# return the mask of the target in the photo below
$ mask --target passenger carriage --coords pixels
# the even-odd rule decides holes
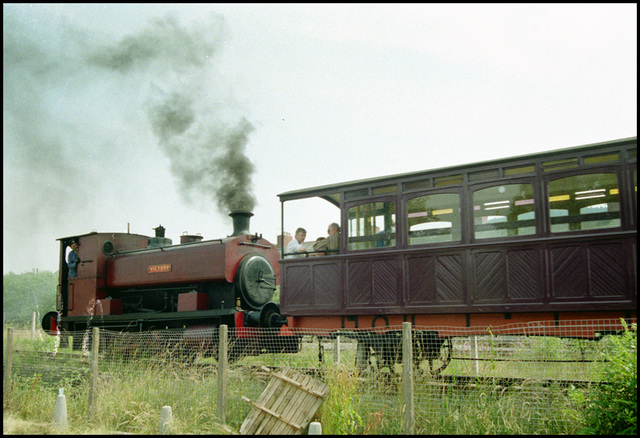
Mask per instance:
[[[279,194],[284,223],[303,227],[305,218],[326,214],[326,222],[338,222],[342,229],[339,252],[318,254],[311,252],[303,258],[286,258],[280,261],[281,283],[280,303],[283,316],[288,317],[289,329],[356,330],[384,336],[386,328],[408,322],[421,327],[482,327],[539,321],[559,326],[552,335],[592,338],[603,335],[591,329],[566,332],[561,321],[636,318],[637,288],[637,137],[607,142],[485,162],[303,189]],[[442,329],[428,332],[432,350],[447,345],[446,338],[454,334]],[[296,219],[288,216],[291,206],[320,199],[325,207],[304,210]]]

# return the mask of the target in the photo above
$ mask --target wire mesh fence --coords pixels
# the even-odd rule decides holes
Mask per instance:
[[[293,368],[329,384],[329,394],[316,415],[326,434],[374,434],[575,433],[580,430],[580,406],[572,391],[587,391],[595,385],[605,384],[608,357],[615,353],[613,339],[626,328],[620,320],[595,321],[551,321],[486,328],[426,327],[409,326],[409,344],[405,341],[407,326],[335,331],[290,329],[283,334],[279,330],[229,329],[223,349],[218,328],[121,333],[100,330],[47,335],[42,333],[32,340],[28,331],[13,330],[10,343],[5,330],[5,406],[26,410],[25,398],[51,393],[52,404],[58,389],[63,387],[79,407],[76,418],[101,422],[111,430],[153,433],[162,406],[171,406],[183,433],[221,432],[222,423],[238,432],[251,407],[242,398],[257,399],[269,382],[269,375],[262,367],[277,369]],[[221,352],[228,354],[225,361],[219,362]]]

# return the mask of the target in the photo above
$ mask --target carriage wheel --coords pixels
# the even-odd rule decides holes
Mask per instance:
[[[414,346],[414,365],[417,370],[421,371],[423,370],[432,375],[436,375],[442,372],[449,364],[452,357],[453,343],[451,338],[435,338],[428,334],[420,337]]]
[[[356,367],[362,372],[372,371],[375,372],[380,372],[387,368],[393,374],[395,364],[401,363],[401,345],[397,341],[397,336],[393,335],[387,335],[383,336],[373,336],[369,338],[358,340],[356,352]]]
[[[432,375],[440,374],[449,364],[452,356],[453,344],[451,338],[439,338],[436,332],[427,331],[414,333],[413,350],[413,356],[414,368],[418,371],[424,371]],[[363,371],[379,371],[386,367],[393,370],[395,364],[402,364],[402,347],[401,340],[394,334],[384,338],[377,338],[358,341],[356,353],[356,367]]]
[[[374,363],[372,361],[371,347],[368,342],[361,340],[357,341],[356,354],[356,363],[355,361],[356,368],[364,372],[365,371],[370,369],[370,368],[374,367]]]

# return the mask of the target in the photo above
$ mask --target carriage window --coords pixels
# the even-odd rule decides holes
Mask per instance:
[[[398,185],[394,184],[392,185],[373,188],[373,190],[372,191],[374,195],[381,194],[396,192],[397,190],[397,186]]]
[[[395,204],[392,202],[374,202],[359,205],[349,209],[348,214],[348,235],[349,249],[354,250],[396,246],[395,227]]]
[[[457,175],[452,175],[441,177],[436,177],[434,180],[434,186],[437,187],[452,185],[459,185],[463,183],[463,177],[462,173]]]
[[[481,171],[473,172],[469,173],[469,181],[479,181],[485,179],[497,178],[499,175],[499,169],[491,169],[493,170]]]
[[[557,233],[562,232],[620,227],[621,223],[618,182],[616,174],[612,173],[579,175],[555,180],[549,182],[549,204],[551,220],[551,232]]]
[[[608,162],[618,161],[619,159],[619,154],[617,153],[611,153],[613,154],[585,157],[584,161],[586,165],[596,164],[600,164]]]
[[[505,168],[504,173],[505,176],[509,176],[525,174],[530,174],[535,173],[535,165],[529,165],[525,166],[522,166]]]
[[[550,171],[554,171],[570,169],[579,168],[579,161],[577,157],[573,157],[575,158],[557,160],[549,161],[542,163],[542,168],[544,172]]]
[[[429,179],[423,179],[425,180],[413,181],[405,183],[404,184],[404,190],[410,190],[428,188],[432,187],[431,180]]]
[[[460,200],[458,194],[436,194],[434,195],[421,196],[409,200],[407,204],[408,211],[407,224],[410,245],[457,241],[461,240]]]
[[[474,221],[475,237],[479,239],[518,236],[531,235],[536,233],[535,220],[533,186],[529,184],[513,184],[496,186],[476,191],[473,196]]]
[[[368,196],[369,192],[368,188],[363,188],[365,189],[360,189],[348,191],[345,192],[345,199],[352,199],[354,198]]]

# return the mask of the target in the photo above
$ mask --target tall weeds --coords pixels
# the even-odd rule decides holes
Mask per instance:
[[[362,434],[364,427],[362,418],[359,413],[360,401],[358,389],[358,374],[342,365],[337,365],[328,370],[326,374],[326,382],[330,389],[329,394],[321,406],[319,413],[320,420],[323,426],[323,434],[346,435]]]
[[[588,434],[607,435],[616,434],[637,435],[637,323],[629,327],[623,322],[625,329],[621,336],[610,336],[605,340],[611,343],[610,348],[601,353],[602,359],[606,362],[605,379],[608,384],[598,386],[586,393],[574,390],[571,395],[573,399],[584,405],[586,409],[584,420],[585,427],[582,432]]]

